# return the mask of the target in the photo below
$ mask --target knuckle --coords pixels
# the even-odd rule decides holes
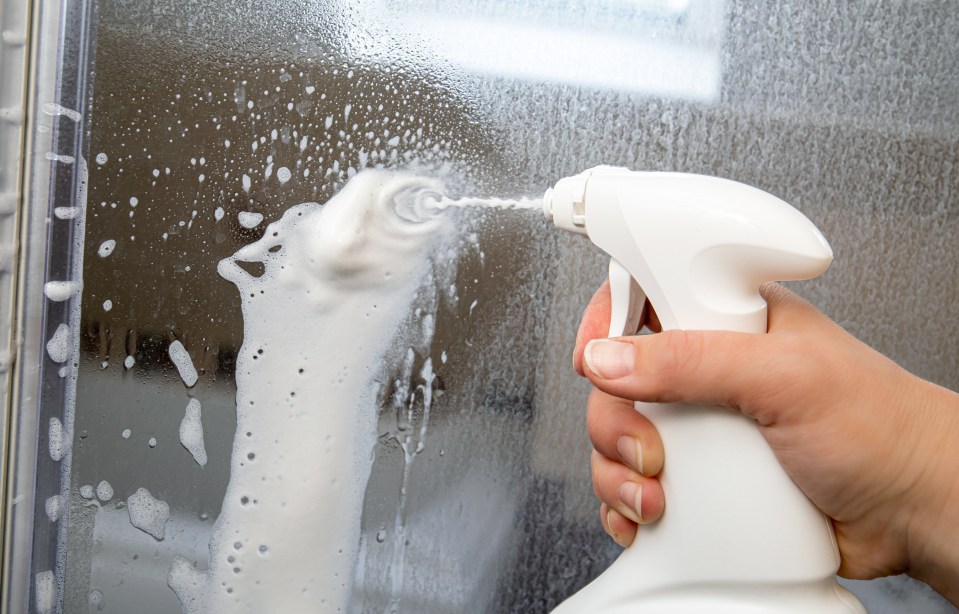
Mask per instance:
[[[695,331],[674,330],[663,333],[662,341],[657,349],[657,355],[651,358],[651,364],[655,365],[652,374],[657,385],[659,400],[667,402],[674,400],[678,397],[677,389],[690,375],[694,375],[701,368],[705,349],[705,343],[704,336]]]
[[[591,458],[591,475],[594,494],[596,498],[602,501],[603,498],[600,486],[601,472],[599,468],[599,459],[598,457],[599,453],[593,450]]]

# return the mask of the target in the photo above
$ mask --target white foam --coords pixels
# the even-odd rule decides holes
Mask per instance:
[[[60,495],[54,495],[46,499],[45,504],[45,511],[49,521],[52,522],[57,522],[60,517],[62,509],[62,499]]]
[[[95,493],[94,489],[92,485],[87,484],[80,486],[78,490],[81,497],[85,499],[89,500],[93,499]]]
[[[284,166],[285,167],[280,167],[277,171],[277,179],[282,185],[289,181],[292,176],[292,174],[289,168]]]
[[[142,531],[150,535],[160,542],[165,536],[165,527],[169,517],[169,505],[163,501],[154,498],[148,490],[141,487],[134,494],[127,498],[127,507],[131,524]]]
[[[241,179],[242,187],[245,193],[249,193],[251,188],[251,177],[247,174],[243,174]]]
[[[241,226],[248,229],[251,229],[257,226],[263,221],[264,217],[261,213],[243,211],[238,213],[238,220]]]
[[[62,302],[68,300],[82,289],[82,283],[71,281],[51,281],[44,284],[44,293],[47,298],[55,302]]]
[[[129,439],[132,434],[132,433],[131,429],[127,428],[121,432],[121,436],[125,439]]]
[[[108,158],[107,153],[101,152],[96,155],[95,160],[97,164],[102,166],[107,163]]]
[[[108,299],[103,302],[103,308],[105,312],[109,312],[112,309],[113,305],[112,300]]]
[[[201,466],[205,466],[207,462],[207,455],[205,450],[203,430],[201,419],[201,403],[196,399],[191,399],[188,404],[185,410],[185,414],[180,424],[179,431],[180,442],[191,454],[196,462]]]
[[[103,479],[96,487],[96,497],[102,502],[110,501],[114,495],[114,490],[110,483]]]
[[[134,366],[135,362],[135,358],[131,355],[129,355],[125,357],[124,362],[124,366],[126,370],[130,369]]]
[[[61,206],[54,209],[54,214],[57,218],[62,220],[73,219],[77,217],[80,212],[80,208],[78,207]]]
[[[223,218],[225,214],[224,209],[221,207],[217,207],[214,212],[214,218],[217,222],[223,219]]]
[[[102,259],[112,254],[114,250],[116,245],[116,241],[112,239],[103,241],[98,249],[98,254]]]
[[[58,596],[56,579],[53,571],[48,570],[36,574],[35,579],[35,602],[37,614],[53,614],[58,600]]]
[[[52,460],[57,461],[61,461],[69,450],[71,445],[71,439],[66,432],[60,419],[56,417],[51,417],[49,421],[48,432],[48,451]]]
[[[218,272],[238,287],[242,301],[244,340],[237,358],[237,422],[228,488],[211,537],[209,571],[198,571],[185,559],[177,558],[168,576],[185,612],[210,614],[280,612],[334,613],[348,610],[359,546],[363,499],[372,464],[379,404],[377,383],[394,340],[411,313],[414,301],[426,300],[421,281],[431,270],[430,254],[443,218],[413,219],[404,216],[402,201],[412,193],[440,188],[438,183],[415,176],[363,170],[324,206],[312,202],[295,206],[267,228],[263,238],[219,263]],[[264,274],[254,278],[239,262],[263,262]],[[417,327],[415,337],[428,332]]]
[[[191,387],[195,385],[198,379],[198,375],[191,358],[189,354],[183,345],[179,340],[175,340],[169,345],[168,353],[172,361],[176,367],[182,380],[187,387]]]
[[[46,103],[42,105],[41,109],[45,114],[53,116],[64,116],[76,122],[80,122],[82,118],[81,114],[76,111],[55,103]]]

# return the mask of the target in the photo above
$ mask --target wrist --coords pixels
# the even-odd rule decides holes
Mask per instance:
[[[927,388],[924,395],[926,399],[921,410],[922,430],[914,456],[916,463],[916,484],[907,504],[908,512],[907,548],[910,575],[927,583],[954,604],[959,606],[959,469],[959,394],[939,387],[927,382],[923,382]]]

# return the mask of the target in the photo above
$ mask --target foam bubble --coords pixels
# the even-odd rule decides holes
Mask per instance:
[[[96,486],[96,497],[102,502],[106,502],[112,499],[114,495],[113,487],[105,479]]]
[[[59,520],[62,510],[62,499],[60,495],[54,495],[46,499],[45,504],[45,511],[49,521],[51,522],[55,522]]]
[[[37,614],[53,614],[58,600],[58,594],[55,575],[53,571],[48,570],[36,574],[35,579],[35,602]]]
[[[79,215],[80,211],[80,207],[74,207],[63,206],[54,208],[54,215],[59,219],[64,220],[71,219],[75,219]]]
[[[191,358],[189,354],[183,345],[178,339],[169,344],[168,353],[172,361],[176,367],[182,380],[187,387],[191,387],[195,385],[198,379],[198,375]]]
[[[116,241],[112,239],[103,241],[98,249],[98,254],[102,259],[112,254],[114,250],[116,245]]]
[[[126,500],[130,521],[133,526],[150,535],[160,542],[165,538],[165,527],[169,517],[169,505],[163,501],[154,498],[148,490],[141,487]]]
[[[51,459],[55,461],[59,461],[63,459],[70,447],[70,439],[67,434],[60,419],[56,417],[51,417],[49,421],[48,432],[48,449]]]
[[[44,293],[47,298],[55,302],[63,302],[69,299],[76,294],[82,289],[82,283],[71,281],[49,281],[44,284]]]
[[[188,404],[185,410],[185,414],[180,424],[179,430],[180,442],[191,454],[196,462],[201,466],[205,466],[207,462],[207,455],[205,450],[203,430],[201,419],[201,403],[196,399],[191,399]]]
[[[244,211],[238,213],[238,220],[241,226],[248,229],[251,229],[257,226],[263,221],[264,217],[261,213]]]

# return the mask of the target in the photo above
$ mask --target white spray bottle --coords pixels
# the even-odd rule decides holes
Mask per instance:
[[[752,420],[732,411],[711,407],[637,403],[637,407],[659,430],[667,455],[661,479],[668,508],[659,522],[642,527],[635,541],[602,575],[554,610],[554,614],[771,613],[864,614],[865,608],[834,579],[840,560],[831,524],[788,477]],[[808,279],[827,270],[833,255],[824,237],[806,217],[781,200],[761,190],[729,180],[682,173],[635,172],[620,168],[598,167],[561,180],[544,195],[544,214],[558,227],[586,236],[611,257],[609,270],[612,296],[610,337],[635,333],[646,297],[655,310],[664,329],[726,330],[759,333],[767,331],[767,306],[757,290],[766,281]]]

